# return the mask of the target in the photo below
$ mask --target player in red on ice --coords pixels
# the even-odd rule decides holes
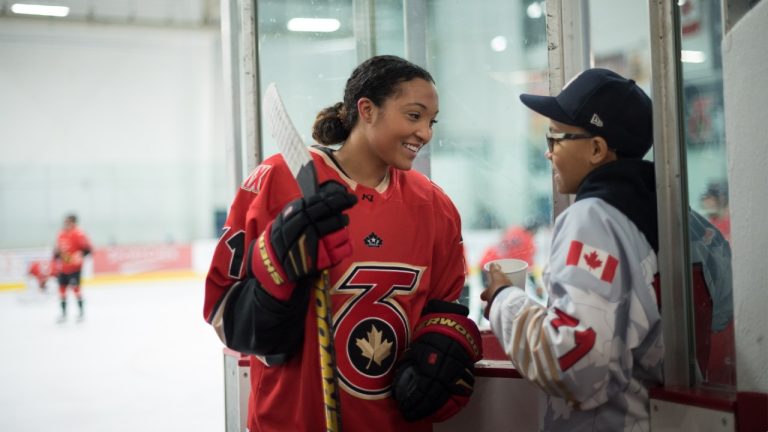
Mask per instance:
[[[53,272],[54,264],[53,262],[39,261],[32,261],[27,272],[29,276],[32,276],[37,284],[38,291],[44,294],[47,290],[47,283]]]
[[[332,311],[342,422],[345,430],[430,431],[434,422],[449,418],[466,404],[474,388],[474,363],[482,357],[480,336],[465,307],[455,302],[464,286],[465,268],[459,214],[448,196],[425,176],[411,169],[418,152],[431,140],[438,110],[438,95],[432,76],[422,68],[396,56],[376,56],[358,65],[347,82],[343,101],[320,111],[313,127],[313,138],[323,145],[343,143],[337,151],[329,147],[309,147],[321,186],[317,195],[303,198],[281,154],[266,159],[256,168],[237,193],[207,277],[204,316],[228,347],[252,356],[248,427],[254,431],[325,431],[324,400],[319,366],[317,318],[314,306],[307,308],[311,288],[321,269],[330,270]]]
[[[78,320],[82,320],[84,316],[83,296],[81,290],[81,274],[84,257],[90,253],[92,248],[90,241],[86,235],[77,225],[77,215],[71,214],[65,217],[62,230],[59,232],[54,250],[54,261],[58,277],[61,311],[59,322],[65,322],[67,313],[67,287],[72,290],[77,300],[79,311]]]

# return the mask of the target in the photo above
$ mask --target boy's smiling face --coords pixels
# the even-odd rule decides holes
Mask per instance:
[[[554,173],[554,177],[558,192],[562,194],[575,194],[583,178],[595,167],[592,160],[595,138],[582,138],[578,139],[565,139],[554,143],[552,152],[546,151],[545,156],[551,161]],[[585,129],[550,120],[550,133],[566,133],[584,135],[591,135]]]

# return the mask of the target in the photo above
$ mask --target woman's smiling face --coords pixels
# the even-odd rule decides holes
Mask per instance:
[[[365,134],[374,154],[385,164],[403,170],[410,170],[420,149],[431,140],[433,133],[432,129],[439,109],[438,93],[433,83],[419,78],[400,83],[397,91],[380,106],[373,105],[371,120],[367,126]]]

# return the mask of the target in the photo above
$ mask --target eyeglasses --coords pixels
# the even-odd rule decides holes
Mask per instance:
[[[554,149],[554,145],[559,142],[565,140],[572,140],[593,138],[595,136],[585,134],[563,133],[557,133],[547,132],[546,134],[547,146],[550,153],[552,153]]]

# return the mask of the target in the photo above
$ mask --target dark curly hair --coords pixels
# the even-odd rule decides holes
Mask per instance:
[[[399,57],[391,55],[383,55],[370,58],[356,67],[347,81],[343,101],[325,108],[318,113],[313,126],[312,136],[319,144],[328,145],[344,142],[358,121],[357,102],[360,98],[368,98],[377,106],[381,106],[384,101],[399,91],[399,84],[418,78],[425,80],[434,84],[434,80],[429,72],[419,66]]]

